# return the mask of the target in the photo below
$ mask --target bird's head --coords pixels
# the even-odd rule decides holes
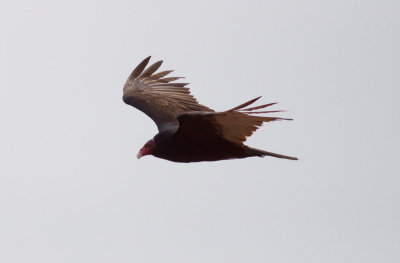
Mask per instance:
[[[153,154],[154,149],[155,147],[155,143],[153,139],[151,139],[142,147],[137,155],[138,160],[139,159],[144,156]]]

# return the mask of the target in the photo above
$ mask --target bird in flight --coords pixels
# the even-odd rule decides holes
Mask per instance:
[[[227,111],[217,112],[199,103],[190,93],[189,88],[185,87],[188,83],[173,82],[181,77],[165,77],[173,71],[163,71],[156,73],[163,61],[159,61],[146,68],[150,59],[150,55],[140,63],[132,72],[123,88],[123,101],[145,113],[156,123],[159,133],[147,142],[139,151],[137,158],[149,155],[175,162],[189,162],[212,161],[258,156],[259,157],[269,156],[297,161],[297,158],[274,153],[253,148],[244,145],[245,140],[265,122],[280,120],[291,120],[282,118],[260,116],[256,114],[280,112],[278,111],[259,111],[276,103],[271,103],[258,106],[247,107],[257,101],[260,97],[251,100]]]

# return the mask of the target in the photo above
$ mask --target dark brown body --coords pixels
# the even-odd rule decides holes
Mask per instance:
[[[189,162],[212,161],[240,158],[244,158],[252,156],[263,156],[262,152],[258,152],[246,146],[241,145],[216,137],[191,139],[189,144],[188,140],[176,133],[176,129],[171,129],[159,133],[154,137],[155,147],[153,154],[156,157],[176,162],[182,162],[186,163]]]

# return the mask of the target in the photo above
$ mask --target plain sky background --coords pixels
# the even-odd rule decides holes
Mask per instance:
[[[0,262],[66,262],[144,262],[230,262],[274,263],[293,262],[315,263],[346,262],[400,262],[400,108],[400,28],[399,1],[372,0],[298,1],[23,1],[3,0],[0,4],[0,248]],[[174,76],[185,76],[193,93],[200,102],[217,110],[225,110],[260,95],[260,103],[281,102],[273,108],[288,110],[278,116],[294,118],[292,122],[267,123],[247,141],[250,146],[299,157],[298,162],[266,157],[208,163],[179,164],[151,157],[136,160],[139,148],[157,133],[156,126],[146,115],[122,102],[122,87],[134,67],[150,54],[154,61],[164,59],[162,70],[175,69]]]

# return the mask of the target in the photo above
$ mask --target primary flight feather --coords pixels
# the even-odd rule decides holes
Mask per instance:
[[[128,104],[140,110],[150,117],[157,125],[159,133],[146,143],[140,150],[137,156],[139,158],[146,155],[150,155],[172,161],[179,162],[188,162],[211,161],[258,156],[258,157],[269,156],[293,160],[297,160],[297,158],[251,148],[242,143],[265,122],[280,120],[291,120],[275,117],[266,117],[252,114],[272,113],[280,111],[256,111],[276,104],[271,103],[253,107],[248,107],[261,97],[256,98],[224,112],[217,112],[199,103],[190,93],[189,88],[185,87],[188,83],[173,82],[181,77],[165,77],[173,71],[163,71],[156,73],[163,61],[159,61],[146,68],[151,58],[147,56],[134,70],[129,77],[123,89],[123,101]]]

